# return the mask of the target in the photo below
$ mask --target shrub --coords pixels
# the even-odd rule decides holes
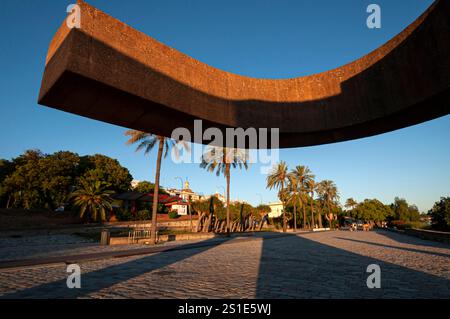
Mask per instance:
[[[428,228],[428,226],[425,222],[417,221],[411,221],[413,222],[408,222],[406,226],[406,227],[419,229],[423,229]]]
[[[390,222],[390,226],[395,227],[398,229],[404,229],[405,227],[406,222],[401,220],[394,220]]]
[[[400,220],[395,220],[390,223],[391,225],[392,226],[402,230],[407,229],[415,228],[420,229],[422,229],[426,227],[426,223],[414,221],[412,222],[407,222]]]
[[[164,214],[168,213],[168,207],[166,205],[159,203],[157,207],[157,213],[160,214]]]
[[[149,210],[141,210],[137,212],[137,219],[140,220],[150,220],[151,218],[151,214]]]
[[[168,213],[168,217],[171,219],[174,219],[179,217],[178,213],[175,211],[171,211]]]
[[[122,221],[128,221],[133,220],[133,216],[130,211],[125,210],[121,208],[120,208],[115,211],[115,215],[117,219],[117,220]]]
[[[269,217],[268,219],[268,223],[269,225],[273,225],[277,230],[283,228],[283,217],[274,217],[276,218]]]

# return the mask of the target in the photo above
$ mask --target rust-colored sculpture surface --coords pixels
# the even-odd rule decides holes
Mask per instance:
[[[360,138],[394,130],[450,114],[450,0],[437,0],[426,12],[402,32],[384,45],[367,55],[351,63],[326,72],[298,78],[276,80],[251,78],[230,73],[211,67],[177,51],[132,28],[84,2],[79,2],[81,10],[81,28],[68,28],[64,22],[50,43],[39,99],[40,104],[117,125],[167,136],[177,127],[185,127],[193,131],[194,118],[203,120],[203,127],[280,128],[280,147],[308,146]]]

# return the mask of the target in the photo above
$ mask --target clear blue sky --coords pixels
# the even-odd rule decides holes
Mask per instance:
[[[255,77],[285,78],[311,74],[339,66],[358,58],[376,48],[398,33],[416,18],[431,4],[432,0],[342,0],[292,0],[270,1],[266,0],[210,1],[182,0],[146,1],[92,0],[88,2],[162,42],[206,63],[224,70]],[[155,168],[154,154],[148,157],[134,153],[134,148],[125,146],[124,128],[111,125],[40,106],[36,102],[48,44],[64,18],[67,5],[75,1],[56,0],[0,1],[0,120],[0,158],[16,157],[26,149],[38,148],[47,153],[63,150],[70,150],[82,154],[102,153],[117,159],[130,170],[134,178],[141,180],[153,180]],[[450,171],[449,167],[450,147],[450,116],[419,125],[370,138],[322,146],[282,150],[281,157],[292,167],[298,164],[308,165],[319,179],[333,179],[338,186],[343,201],[351,196],[358,200],[377,198],[388,204],[397,196],[404,197],[411,203],[417,204],[421,210],[428,210],[442,195],[450,196]],[[164,186],[179,187],[175,176],[188,177],[193,190],[205,193],[212,193],[225,184],[223,177],[218,178],[198,168],[198,164],[177,165],[168,160],[162,165],[162,182]],[[265,202],[276,200],[276,191],[265,190],[265,176],[259,174],[259,165],[253,165],[248,172],[235,172],[232,176],[232,198],[245,199],[255,204],[260,203],[258,193],[262,194]],[[371,3],[378,3],[382,9],[382,30],[369,30],[366,26],[366,6]]]

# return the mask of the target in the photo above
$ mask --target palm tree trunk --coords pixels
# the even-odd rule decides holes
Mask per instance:
[[[202,232],[209,232],[212,218],[212,214],[210,213],[206,220],[202,230]]]
[[[328,213],[330,230],[334,229],[333,228],[332,226],[332,222],[333,216],[331,214],[331,209],[329,204],[327,205],[328,207]]]
[[[162,156],[164,145],[164,138],[160,137],[159,140],[157,160],[155,179],[154,192],[153,197],[152,218],[151,231],[151,235],[150,242],[153,244],[157,243],[156,242],[157,220],[157,212],[159,192],[159,184],[161,164]]]
[[[227,236],[230,236],[231,229],[229,228],[231,227],[230,222],[230,164],[228,163],[226,163],[226,175],[227,193],[227,199],[226,197],[227,205],[226,209],[227,227]]]
[[[296,201],[294,201],[294,230],[296,233],[297,229],[297,225],[296,212]]]
[[[11,194],[9,194],[6,206],[7,210],[9,207],[11,198]]]
[[[196,226],[195,232],[199,232],[201,228],[201,225],[204,214],[203,212],[200,212],[198,216],[199,216],[198,219]]]
[[[306,204],[302,203],[303,215],[303,228],[306,229],[307,227],[307,218],[306,214],[305,205]]]
[[[318,220],[319,228],[323,228],[322,219],[322,209],[320,209],[318,213]]]
[[[280,197],[282,206],[283,206],[283,233],[287,232],[287,228],[286,211],[286,203],[284,201],[282,197]],[[284,182],[281,186],[281,194],[284,194]]]
[[[314,216],[313,203],[314,199],[313,201],[314,194],[315,193],[311,192],[311,225],[313,230],[315,227]]]
[[[192,221],[192,217],[191,204],[189,200],[187,208],[189,213],[190,225],[190,230],[188,231],[192,232],[193,223]]]

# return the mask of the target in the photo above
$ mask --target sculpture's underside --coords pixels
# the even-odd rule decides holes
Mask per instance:
[[[278,80],[249,78],[226,72],[209,66],[185,55],[132,28],[84,2],[79,2],[81,10],[81,28],[69,29],[64,22],[50,43],[39,99],[40,104],[113,124],[170,137],[173,128],[185,127],[193,131],[194,119],[203,119],[203,127],[280,128],[280,147],[308,146],[354,139],[387,132],[436,118],[450,113],[450,0],[438,0],[420,17],[402,32],[384,45],[356,61],[330,71],[303,77]]]

